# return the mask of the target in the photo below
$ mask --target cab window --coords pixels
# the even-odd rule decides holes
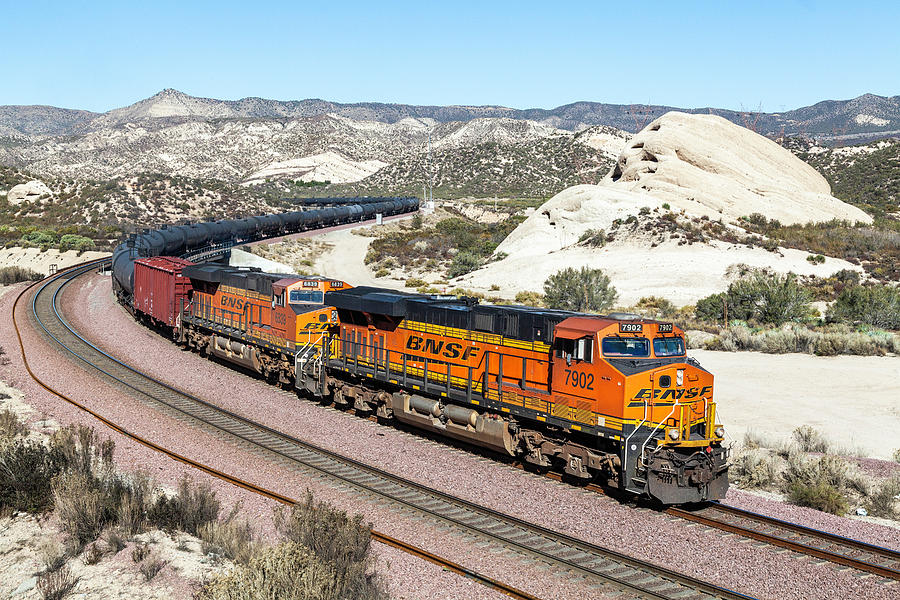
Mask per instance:
[[[289,298],[290,303],[316,303],[321,304],[324,300],[324,293],[321,291],[291,290]]]
[[[663,338],[656,338],[653,340],[654,352],[657,357],[676,356],[681,356],[685,354],[684,342],[681,337],[667,337]]]
[[[648,338],[636,338],[608,337],[603,339],[602,344],[602,351],[605,356],[622,357],[649,357],[650,353],[650,346]]]
[[[557,358],[564,358],[568,361],[575,360],[591,363],[593,351],[593,336],[587,336],[574,340],[561,338],[557,338],[556,345],[556,354]]]

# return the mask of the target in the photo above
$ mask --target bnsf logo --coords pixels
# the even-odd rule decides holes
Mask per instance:
[[[652,393],[652,398],[662,400],[669,398],[680,400],[683,398],[691,399],[708,394],[712,391],[712,386],[705,386],[701,388],[696,387],[685,389],[665,389],[667,390],[657,389],[653,390],[646,388],[639,390],[633,399],[650,399]]]
[[[423,352],[452,359],[462,357],[462,360],[467,360],[471,357],[474,357],[480,350],[479,348],[471,347],[463,349],[463,345],[455,342],[446,343],[441,341],[414,336],[410,336],[407,341],[406,348],[410,350]]]
[[[245,300],[238,298],[222,295],[220,302],[221,306],[226,307],[232,308],[236,309],[240,311],[243,310],[245,304]]]

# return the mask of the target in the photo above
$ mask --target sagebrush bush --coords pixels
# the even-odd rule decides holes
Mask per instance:
[[[793,430],[792,435],[793,439],[797,442],[801,450],[805,452],[827,453],[830,448],[830,444],[826,438],[817,430],[808,425],[803,425]]]
[[[220,505],[215,493],[208,484],[193,485],[189,479],[185,478],[179,482],[177,493],[172,497],[160,496],[153,505],[148,512],[148,521],[154,525],[164,529],[184,531],[196,536],[200,527],[217,519],[220,509]]]
[[[144,577],[145,581],[149,582],[166,566],[167,562],[154,555],[150,555],[139,565],[139,570]]]
[[[348,582],[335,566],[317,556],[306,546],[293,542],[287,542],[276,546],[263,549],[253,557],[247,566],[240,565],[206,585],[197,596],[202,600],[248,600],[260,598],[277,598],[281,600],[344,600],[350,598],[357,600],[386,600],[388,595],[383,584],[374,576],[363,581],[364,585]]]
[[[114,522],[115,514],[110,509],[110,503],[104,494],[104,487],[89,477],[77,472],[67,472],[57,477],[53,484],[55,509],[60,521],[61,528],[70,538],[78,548],[97,538],[103,529]]]
[[[886,480],[872,492],[868,496],[866,507],[869,513],[874,516],[891,519],[895,519],[900,518],[900,510],[897,509],[900,504],[898,497],[900,494],[900,476],[895,475],[891,478]]]
[[[10,443],[0,445],[0,506],[28,512],[37,512],[45,510],[52,506],[53,500],[51,482],[61,472],[65,465],[64,458],[58,450],[40,443],[20,438]]]
[[[769,353],[807,353],[822,356],[847,355],[875,356],[893,352],[900,346],[900,337],[893,334],[873,332],[863,333],[850,330],[846,327],[840,330],[826,331],[815,331],[801,325],[786,325],[779,329],[767,329],[755,331],[744,325],[735,325],[720,332],[718,336],[705,342],[704,347],[711,350],[730,351],[755,351]]]
[[[447,273],[450,278],[454,278],[466,274],[479,268],[483,263],[483,259],[471,252],[465,251],[460,251],[453,257]]]
[[[900,448],[894,451],[892,457],[895,462],[900,463]]]
[[[583,267],[576,269],[569,267],[550,276],[544,283],[544,303],[550,308],[584,312],[588,311],[599,312],[608,309],[615,303],[618,296],[616,289],[611,284],[609,277],[604,274],[602,270]]]
[[[256,548],[255,534],[249,522],[245,521],[240,521],[236,518],[241,506],[238,503],[224,519],[207,523],[200,526],[198,532],[198,536],[202,541],[204,555],[212,552],[220,554],[237,563],[246,564],[251,559]]]
[[[0,285],[8,285],[25,281],[38,281],[44,278],[42,274],[30,269],[14,266],[9,266],[0,268]]]
[[[777,457],[764,450],[758,449],[753,449],[736,454],[729,468],[729,478],[733,483],[742,488],[768,488],[777,483],[780,470]]]
[[[28,429],[15,413],[8,409],[4,409],[0,414],[0,442],[7,440],[11,440],[17,437],[26,436]]]
[[[797,505],[807,507],[837,515],[846,515],[849,506],[846,497],[835,487],[824,482],[806,482],[798,481],[788,484],[787,491],[788,500]]]
[[[517,292],[515,298],[515,302],[519,304],[538,307],[543,306],[544,302],[543,295],[537,292],[527,291]]]

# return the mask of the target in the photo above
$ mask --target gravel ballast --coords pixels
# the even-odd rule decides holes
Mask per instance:
[[[872,598],[890,598],[892,589],[876,578],[862,579],[852,572],[842,572],[830,564],[818,565],[798,555],[747,542],[652,511],[625,506],[601,496],[526,473],[459,450],[301,400],[247,376],[179,349],[158,335],[137,325],[112,299],[108,278],[96,276],[85,286],[66,295],[68,313],[78,327],[123,360],[214,403],[301,438],[447,492],[581,538],[762,598],[846,597],[851,594]],[[896,529],[800,509],[733,490],[728,500],[739,506],[886,546],[898,547]],[[254,480],[311,487],[316,495],[363,514],[388,534],[390,523],[398,519],[395,511],[365,509],[366,502],[318,481],[321,491],[306,480],[298,485],[296,473],[279,473],[263,458],[230,451],[230,456],[210,456],[218,465],[235,463],[229,472],[256,471]],[[508,581],[508,573],[517,569],[538,588],[543,580],[557,581],[543,573],[536,578],[516,560],[507,563],[496,555],[480,556],[476,547],[414,518],[408,532],[444,556],[459,540],[463,565],[483,564]],[[195,454],[203,452],[206,445],[223,445],[180,422],[162,418],[137,402],[126,402],[119,393],[120,405],[107,401],[106,408],[133,418],[136,430],[148,429]],[[537,594],[545,598],[568,597],[565,588],[554,583]],[[8,312],[12,302],[5,297],[0,305]],[[0,331],[9,348],[6,322]],[[88,378],[86,390],[98,386]],[[242,461],[252,462],[253,467],[241,466]]]

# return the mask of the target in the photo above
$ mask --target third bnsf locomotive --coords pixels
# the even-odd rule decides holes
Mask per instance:
[[[407,293],[371,287],[350,287],[346,282],[322,278],[280,275],[161,257],[134,260],[133,306],[137,315],[169,328],[175,340],[199,351],[235,363],[311,396],[486,448],[542,468],[559,467],[571,478],[614,485],[627,492],[650,496],[668,505],[723,498],[727,489],[727,449],[722,445],[724,432],[716,420],[712,375],[686,355],[683,332],[671,323],[622,314],[600,316],[518,306],[481,305],[472,299]]]

